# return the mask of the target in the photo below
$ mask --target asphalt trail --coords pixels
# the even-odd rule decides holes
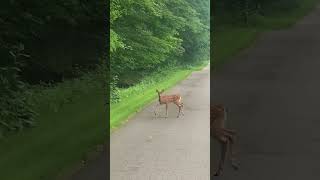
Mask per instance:
[[[184,104],[184,111],[185,115],[177,119],[177,107],[173,104],[169,105],[169,118],[154,118],[153,109],[156,102],[151,105],[137,114],[124,126],[112,134],[111,139],[110,148],[111,180],[205,180],[209,180],[210,166],[209,110],[210,98],[210,70],[208,66],[204,70],[192,73],[189,77],[174,88],[164,94],[167,94],[179,92],[182,96],[182,100]],[[165,115],[165,106],[160,106],[162,115]]]
[[[129,122],[111,135],[110,144],[110,166],[111,177],[107,173],[108,164],[106,151],[102,152],[96,159],[89,161],[86,165],[71,176],[70,180],[156,180],[209,180],[210,166],[210,150],[209,127],[210,82],[210,68],[208,66],[203,70],[192,73],[189,77],[174,88],[164,93],[180,93],[183,98],[185,116],[176,119],[177,111],[177,107],[171,103],[169,106],[169,117],[166,119],[160,117],[155,120],[153,110],[156,101],[129,120]],[[160,106],[160,114],[165,115],[165,106]]]
[[[303,179],[312,180],[320,179],[320,7],[299,22],[291,29],[269,32],[261,36],[254,46],[237,57],[213,74],[211,90],[212,103],[225,103],[230,109],[227,125],[237,130],[239,134],[238,143],[238,156],[241,164],[240,171],[233,171],[231,167],[227,165],[223,176],[215,179],[228,180],[299,180]]]
[[[86,165],[78,171],[72,175],[70,179],[73,180],[109,180],[108,169],[107,171],[108,165],[107,159],[108,155],[106,149],[106,147],[104,147],[104,151],[99,154],[98,157],[92,160],[88,161]]]

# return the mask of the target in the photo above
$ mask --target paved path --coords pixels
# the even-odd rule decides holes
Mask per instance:
[[[131,119],[126,125],[112,134],[110,147],[111,169],[111,180],[209,180],[210,162],[209,116],[210,92],[210,71],[207,67],[204,71],[195,72],[187,79],[171,90],[164,93],[180,92],[183,97],[185,115],[180,118],[176,118],[177,108],[172,103],[169,107],[169,119],[160,118],[154,119],[153,109],[154,103]],[[165,106],[160,106],[162,110],[161,113],[165,115]]]
[[[82,168],[71,176],[70,180],[109,180],[108,169],[108,163],[107,159],[108,155],[106,149],[106,147],[104,147],[104,151],[96,158],[87,162],[89,164],[87,164]]]
[[[155,103],[151,105],[131,119],[127,124],[112,134],[111,138],[110,149],[111,169],[110,167],[111,176],[110,180],[195,180],[209,180],[209,174],[210,155],[209,124],[210,84],[210,71],[208,67],[203,70],[194,73],[187,79],[171,90],[171,92],[178,92],[182,94],[185,107],[184,109],[185,115],[178,119],[176,117],[176,108],[172,103],[169,107],[169,119],[162,118],[154,119],[152,111]],[[107,152],[105,151],[94,160],[89,161],[87,165],[72,175],[71,180],[108,180],[109,178],[106,170],[108,167],[107,156]],[[165,114],[165,107],[162,105],[160,112]]]
[[[287,30],[275,31],[263,35],[253,47],[227,64],[218,72],[213,74],[211,94],[212,102],[219,103],[225,103],[229,108],[230,112],[228,126],[237,129],[239,136],[239,151],[238,155],[241,163],[241,168],[237,173],[228,167],[221,178],[214,178],[224,180],[299,180],[303,179],[312,180],[320,179],[320,6],[295,26]]]

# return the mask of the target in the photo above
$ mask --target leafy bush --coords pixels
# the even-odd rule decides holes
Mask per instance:
[[[4,136],[7,132],[12,131],[22,130],[23,128],[32,126],[34,124],[34,120],[35,112],[33,111],[32,104],[28,100],[28,92],[26,86],[26,84],[19,80],[19,76],[20,68],[23,65],[19,61],[21,56],[27,56],[22,53],[24,49],[23,44],[18,46],[11,47],[10,51],[11,59],[13,63],[12,66],[1,66],[0,69],[0,137]]]
[[[177,65],[198,63],[196,62],[200,60],[209,58],[209,40],[210,0],[178,0],[174,1],[164,0],[159,1],[155,0],[144,0],[140,1],[124,0],[111,0],[110,38],[111,66],[111,77],[118,76],[118,87],[128,87],[138,83],[144,76],[149,75],[160,67],[164,67],[168,64],[173,64]],[[115,88],[113,92],[117,91]]]
[[[110,83],[110,101],[111,103],[115,103],[120,101],[120,91],[118,87],[117,86],[118,79],[117,76],[114,76]]]
[[[11,46],[20,43],[24,43],[25,51],[31,56],[24,67],[22,67],[21,78],[29,83],[36,84],[40,81],[44,81],[48,82],[52,81],[61,82],[62,78],[66,77],[70,78],[74,77],[72,73],[73,67],[77,64],[83,67],[89,68],[98,63],[96,58],[100,56],[101,48],[105,43],[105,10],[106,2],[100,1],[66,0],[62,1],[42,0],[43,1],[35,0],[24,1],[10,0],[0,2],[0,52],[1,64],[7,65],[12,63],[5,57],[4,52],[8,54],[10,49],[4,47],[3,44]]]
[[[28,86],[19,79],[18,73],[20,69],[17,67],[4,67],[0,68],[0,135],[2,136],[11,131],[21,130],[26,127],[29,127],[35,124],[35,118],[36,112],[43,111],[41,110],[58,112],[66,105],[78,100],[83,96],[93,92],[106,94],[105,86],[106,82],[106,72],[105,65],[97,65],[94,71],[86,72],[78,72],[81,77],[70,80],[64,80],[63,82],[54,84],[46,83],[42,83],[38,85]]]
[[[256,25],[262,16],[268,16],[277,14],[282,13],[285,11],[291,11],[299,7],[300,2],[297,0],[223,0],[225,1],[220,0],[215,2],[214,8],[213,12],[215,17],[218,17],[218,22],[237,24]],[[225,20],[221,20],[222,17]]]
[[[61,109],[64,105],[72,103],[90,92],[101,93],[105,93],[105,79],[104,74],[105,76],[104,70],[103,72],[104,67],[98,64],[94,71],[88,72],[82,72],[80,77],[74,79],[68,80],[64,80],[63,82],[59,83],[52,84],[48,83],[43,83],[38,85],[34,85],[30,90],[29,99],[35,105],[37,110],[43,108],[57,112]]]

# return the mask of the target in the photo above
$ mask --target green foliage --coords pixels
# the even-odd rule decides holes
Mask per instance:
[[[105,3],[100,1],[67,0],[63,1],[54,1],[48,0],[38,1],[36,0],[24,1],[11,0],[0,2],[0,89],[1,93],[0,98],[0,135],[9,131],[20,130],[34,123],[33,100],[35,95],[34,90],[29,91],[25,84],[37,84],[42,81],[51,82],[60,82],[67,78],[72,78],[77,77],[74,72],[74,67],[80,67],[80,69],[92,69],[97,70],[93,67],[99,63],[97,57],[101,56],[102,46],[98,47],[101,42],[105,43],[105,39],[101,40],[100,35],[104,33],[103,24],[104,23]],[[73,83],[65,83],[66,87],[60,90],[56,90],[59,97],[50,97],[56,93],[43,94],[43,99],[47,98],[48,101],[42,103],[60,103],[49,105],[56,110],[63,104],[69,102],[70,96],[75,96],[76,92],[69,90],[66,86],[77,87],[77,81],[84,81],[75,79]],[[45,88],[52,89],[56,85],[46,85]],[[88,31],[92,32],[96,37],[87,34]],[[40,84],[39,88],[44,89]],[[85,39],[86,43],[82,43]],[[58,98],[56,102],[54,98]]]
[[[22,130],[23,128],[32,126],[34,122],[34,116],[35,114],[30,103],[27,98],[28,92],[25,83],[19,80],[19,75],[20,69],[22,65],[20,61],[21,57],[27,56],[23,52],[24,48],[22,44],[18,46],[11,47],[9,53],[11,57],[12,64],[9,66],[0,67],[0,137],[4,136],[7,132],[12,131]]]
[[[32,126],[34,122],[34,116],[35,114],[30,103],[29,103],[27,99],[24,84],[16,78],[16,68],[1,68],[0,71],[0,137],[6,134],[7,132],[12,131],[22,130],[23,128]],[[11,77],[10,80],[6,77]]]
[[[215,28],[212,36],[213,42],[211,53],[213,57],[212,65],[214,70],[218,70],[220,66],[240,51],[249,46],[254,42],[258,34],[265,31],[282,29],[294,25],[298,19],[306,15],[320,0],[300,0],[302,1],[293,0],[237,0],[239,1],[231,0],[220,1],[215,1],[213,12],[214,10],[214,17],[211,18],[214,23]]]
[[[209,18],[210,0],[197,0],[196,2],[189,0],[177,0],[173,1],[165,0],[143,0],[139,1],[127,0],[111,0],[111,13],[110,11],[111,20],[110,34],[111,38],[110,42],[111,60],[111,77],[118,77],[119,83],[115,82],[119,86],[127,87],[136,84],[146,76],[160,68],[169,65],[173,66],[189,64],[194,64],[209,58]],[[115,92],[113,95],[117,96]]]
[[[39,112],[39,109],[46,109],[51,110],[55,112],[59,112],[65,105],[70,104],[81,99],[83,95],[95,90],[95,93],[103,94],[105,93],[104,86],[105,82],[103,66],[98,65],[95,71],[83,73],[80,77],[69,80],[65,80],[64,82],[52,84],[48,83],[49,84],[43,84],[35,85],[29,90],[30,92],[29,98],[32,103],[36,105],[35,109]]]
[[[268,16],[277,14],[282,13],[285,11],[289,12],[294,10],[300,7],[300,5],[304,3],[303,1],[294,0],[227,0],[223,1],[216,1],[213,10],[216,17],[218,17],[218,23],[222,22],[226,23],[239,24],[244,24],[249,25],[253,23],[254,24],[256,20],[256,15],[259,19],[260,16]],[[309,1],[305,0],[304,1]]]
[[[161,88],[166,89],[170,88],[176,85],[180,81],[184,79],[191,73],[194,71],[200,70],[204,67],[208,65],[208,60],[196,65],[176,66],[174,67],[169,65],[165,66],[160,69],[155,71],[145,78],[140,82],[128,88],[124,88],[119,90],[120,102],[111,103],[110,114],[110,129],[113,130],[118,127],[123,123],[131,116],[136,112],[140,110],[155,99],[157,97],[156,90]],[[153,111],[152,108],[148,110]]]
[[[120,91],[118,87],[117,86],[118,77],[117,76],[113,77],[113,78],[110,83],[110,103],[116,103],[120,101]]]
[[[1,172],[1,180],[19,180],[23,179],[30,180],[47,180],[60,179],[55,176],[63,172],[69,174],[76,164],[80,163],[83,159],[86,153],[96,149],[97,145],[104,144],[106,137],[108,128],[107,124],[106,109],[104,105],[106,90],[101,83],[106,81],[104,67],[99,65],[94,72],[82,74],[81,77],[71,80],[67,80],[61,83],[44,85],[38,85],[29,87],[28,94],[28,101],[34,104],[33,110],[37,112],[35,118],[36,126],[21,133],[15,133],[0,140],[0,169],[6,170]],[[0,109],[4,107],[1,104]]]
[[[121,40],[118,34],[116,33],[112,30],[110,30],[110,51],[111,53],[115,52],[118,48],[124,48],[124,44]]]
[[[214,45],[212,49],[212,54],[213,58],[212,59],[211,64],[213,68],[211,69],[214,71],[218,70],[225,62],[245,48],[246,48],[253,44],[258,34],[257,30],[252,28],[234,27],[226,27],[224,28],[219,30],[214,33],[216,35],[213,37],[214,41]]]
[[[98,49],[95,45],[105,43],[104,28],[104,24],[105,3],[101,1],[67,0],[63,1],[56,1],[46,0],[40,1],[36,0],[22,1],[11,0],[9,1],[0,2],[0,56],[2,60],[1,64],[4,66],[9,65],[12,63],[8,57],[9,51],[11,51],[10,47],[20,43],[24,44],[26,53],[30,56],[26,64],[21,70],[22,78],[32,83],[37,83],[40,81],[61,81],[63,77],[72,77],[72,68],[77,64],[83,66],[90,66],[97,63],[97,57],[93,57]],[[86,32],[91,32],[91,35]],[[88,42],[81,44],[84,41]]]

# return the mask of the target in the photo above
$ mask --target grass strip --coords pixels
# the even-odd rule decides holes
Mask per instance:
[[[291,10],[283,11],[278,11],[275,9],[272,13],[265,16],[254,17],[255,19],[255,23],[249,26],[225,24],[223,22],[213,25],[216,27],[212,34],[213,38],[213,42],[211,54],[213,61],[213,71],[217,70],[225,63],[237,54],[243,50],[253,45],[258,36],[262,33],[267,31],[278,30],[289,28],[296,24],[299,20],[305,16],[316,7],[316,6],[320,1],[318,0],[303,0],[299,2],[299,6]]]
[[[87,153],[96,149],[96,146],[104,143],[108,134],[107,131],[106,112],[104,104],[104,95],[101,87],[98,86],[99,82],[96,82],[97,77],[94,76],[86,79],[64,82],[54,87],[49,87],[42,89],[33,89],[33,98],[37,103],[36,107],[38,114],[36,121],[36,127],[25,130],[9,136],[5,138],[0,139],[0,158],[1,180],[52,180],[56,178],[59,173],[75,166],[85,158]]]
[[[163,71],[159,73],[156,73],[145,79],[140,83],[132,87],[125,89],[120,90],[120,95],[121,101],[117,103],[111,104],[110,113],[111,118],[110,119],[110,127],[112,132],[119,127],[124,123],[137,112],[148,105],[150,103],[157,97],[156,89],[168,89],[174,86],[181,81],[188,77],[192,72],[200,70],[208,65],[208,61],[207,61],[199,65],[191,67],[185,67],[169,69]]]

